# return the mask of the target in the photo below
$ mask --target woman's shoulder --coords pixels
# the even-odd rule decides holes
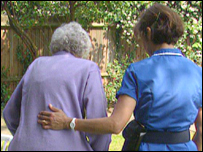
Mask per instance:
[[[189,68],[193,70],[197,70],[198,72],[202,73],[202,67],[199,65],[198,65],[190,59],[186,57],[184,57],[183,60],[184,63],[183,64]]]
[[[144,59],[130,64],[128,68],[134,69],[134,70],[138,69],[142,69],[146,67],[146,66],[149,67],[151,63],[152,64],[153,63],[151,59],[152,58],[146,58]]]
[[[90,66],[97,66],[97,63],[93,61],[88,59],[78,58],[78,62],[79,61],[86,64]]]
[[[86,69],[88,69],[88,71],[96,71],[94,70],[98,71],[99,69],[99,67],[97,63],[93,61],[86,59],[78,58],[77,61],[76,60],[78,66],[81,66],[85,68]]]

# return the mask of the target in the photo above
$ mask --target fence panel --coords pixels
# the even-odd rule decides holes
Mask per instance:
[[[11,26],[1,26],[1,68],[5,66],[5,69],[9,69],[9,71],[7,75],[9,77],[5,78],[1,78],[1,82],[6,82],[10,84],[10,88],[11,92],[14,90],[17,84],[21,78],[23,74],[23,65],[22,65],[17,57],[17,50],[20,44],[22,51],[25,52],[26,50],[26,46],[22,42],[16,35],[14,31],[9,27]],[[94,45],[93,43],[93,48],[90,54],[90,59],[95,62],[100,66],[102,74],[106,72],[105,71],[106,65],[108,61],[106,60],[108,55],[109,55],[109,51],[106,46],[108,42],[107,38],[103,36],[105,32],[102,28],[95,28],[93,27],[90,32],[90,35],[95,41]],[[50,27],[46,26],[48,27],[34,27],[33,29],[26,31],[27,33],[31,38],[33,42],[37,47],[38,48],[37,55],[40,56],[46,56],[51,54],[49,51],[49,46],[52,34],[56,27]]]
[[[1,82],[7,82],[10,84],[10,88],[11,92],[14,90],[17,84],[20,80],[23,74],[23,66],[17,57],[17,50],[19,46],[22,46],[22,51],[25,52],[27,48],[20,38],[18,38],[13,30],[9,25],[1,25],[1,69],[4,65],[4,67],[9,69],[8,78],[1,78]],[[114,27],[110,27],[108,30],[104,30],[103,25],[94,25],[89,29],[89,34],[91,38],[93,46],[92,50],[90,52],[89,59],[97,63],[100,68],[103,77],[107,76],[106,72],[106,68],[108,63],[113,61],[115,52],[115,46],[114,42],[115,38],[115,33],[116,31]],[[29,35],[33,42],[38,48],[37,53],[38,56],[47,56],[52,54],[49,51],[49,46],[51,39],[52,34],[57,27],[56,25],[51,25],[47,26],[33,27],[25,32]],[[123,42],[125,46],[123,51],[131,51],[134,49],[132,45],[130,48],[124,40]],[[139,51],[135,54],[140,53]]]

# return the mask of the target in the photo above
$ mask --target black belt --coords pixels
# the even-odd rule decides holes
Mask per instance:
[[[165,144],[176,144],[185,143],[190,141],[190,131],[188,130],[180,132],[165,132],[151,131],[147,131],[147,132],[144,136],[142,140],[142,142],[148,143]]]

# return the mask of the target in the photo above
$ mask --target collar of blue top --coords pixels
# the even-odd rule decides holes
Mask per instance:
[[[162,49],[155,51],[153,55],[155,56],[158,55],[181,55],[182,56],[183,55],[181,51],[182,50],[176,49],[175,49],[166,48]]]

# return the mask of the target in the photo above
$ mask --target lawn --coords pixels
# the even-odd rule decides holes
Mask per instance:
[[[121,151],[122,149],[122,148],[124,141],[124,137],[123,139],[122,135],[112,135],[112,141],[110,145],[109,151]]]
[[[109,151],[121,151],[122,149],[122,148],[124,141],[124,137],[123,139],[122,135],[112,135],[112,141],[109,148]],[[194,134],[195,133],[191,131],[191,140],[193,138]]]

